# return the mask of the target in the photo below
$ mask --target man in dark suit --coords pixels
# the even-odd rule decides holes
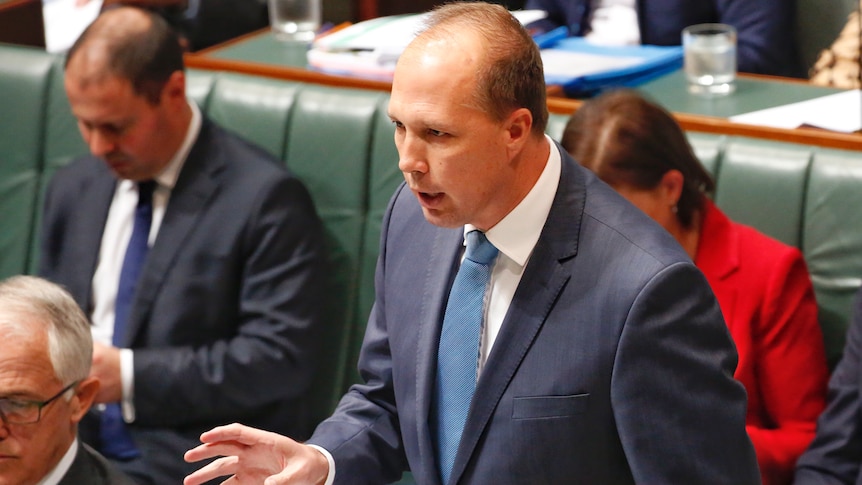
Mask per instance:
[[[40,274],[66,286],[93,322],[95,345],[93,373],[104,385],[96,398],[102,413],[82,426],[82,436],[129,474],[145,483],[178,483],[191,469],[181,458],[203,430],[226,421],[240,421],[303,439],[315,424],[307,421],[303,399],[311,383],[321,308],[325,307],[322,288],[322,231],[308,192],[275,158],[208,121],[186,97],[181,47],[164,19],[143,10],[125,6],[105,12],[86,30],[67,56],[65,88],[83,136],[93,153],[56,172],[47,193],[43,217]],[[111,449],[118,443],[130,444],[121,450]],[[132,443],[117,436],[129,432]]]
[[[88,320],[71,296],[60,287],[45,280],[30,276],[16,276],[0,282],[0,408],[0,485],[133,485],[133,481],[110,465],[104,457],[77,440],[77,426],[93,402],[99,387],[98,379],[88,376],[93,347]]]
[[[729,0],[629,0],[633,21],[630,29],[628,25],[609,25],[608,29],[628,36],[633,31],[639,31],[639,43],[651,45],[680,45],[682,28],[699,23],[724,23],[734,26],[737,30],[738,46],[737,51],[738,69],[743,72],[798,77],[807,77],[797,52],[795,33],[795,1],[781,0],[760,0],[748,2]],[[594,26],[596,8],[602,6],[601,0],[526,0],[524,8],[544,10],[548,13],[548,17],[529,26],[543,32],[561,26],[568,27],[570,35],[577,36],[589,35]],[[611,14],[601,16],[603,21],[615,21],[621,18]],[[608,2],[615,8],[620,8],[625,2]]]
[[[269,25],[268,8],[267,0],[104,0],[102,8],[108,9],[123,5],[150,9],[165,18],[178,33],[185,48],[192,51],[203,49],[265,27]]]
[[[794,485],[834,485],[845,484],[850,485],[862,483],[862,290],[857,294],[852,318],[848,331],[843,354],[830,379],[828,390],[828,399],[826,408],[818,420],[816,435],[809,447],[798,460]]]
[[[230,473],[238,484],[260,483],[271,474],[279,478],[268,483],[311,483],[376,484],[394,481],[408,468],[419,484],[666,484],[757,484],[759,476],[753,449],[745,430],[745,391],[732,377],[737,358],[709,284],[669,234],[579,166],[544,134],[548,116],[540,54],[527,32],[504,8],[493,4],[457,2],[433,11],[428,27],[408,47],[397,63],[389,108],[405,184],[396,192],[384,217],[375,285],[376,297],[358,364],[365,382],[353,387],[305,445],[241,425],[222,426],[202,435],[204,444],[186,453],[188,461],[227,454],[186,479],[189,485]]]

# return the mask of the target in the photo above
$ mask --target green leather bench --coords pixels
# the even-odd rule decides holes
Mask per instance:
[[[271,151],[305,182],[311,192],[326,229],[333,277],[323,370],[312,395],[320,419],[328,415],[347,386],[358,379],[355,365],[373,295],[373,280],[381,218],[391,193],[401,180],[391,124],[386,112],[387,92],[340,88],[220,72],[193,70],[188,75],[188,93],[209,117]],[[840,356],[853,295],[862,282],[862,216],[857,209],[862,201],[862,153],[691,132],[689,136],[699,157],[717,178],[716,203],[737,221],[749,224],[778,239],[801,248],[809,265],[817,294],[830,363]],[[47,180],[57,167],[86,152],[63,92],[61,59],[35,49],[0,44],[0,277],[35,271],[38,255],[36,249],[41,197]],[[568,116],[553,113],[547,132],[557,139]]]

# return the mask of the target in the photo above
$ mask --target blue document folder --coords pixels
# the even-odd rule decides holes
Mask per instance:
[[[682,46],[654,46],[650,45],[628,46],[602,46],[591,43],[580,37],[570,37],[560,38],[558,31],[552,31],[535,38],[542,50],[546,83],[550,85],[560,85],[568,97],[588,97],[607,89],[618,87],[634,87],[667,73],[680,69],[683,61]]]

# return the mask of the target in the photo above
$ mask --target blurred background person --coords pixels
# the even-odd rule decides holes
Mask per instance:
[[[715,206],[708,196],[714,188],[713,180],[699,162],[681,129],[667,111],[633,91],[616,90],[587,101],[573,114],[564,131],[562,146],[580,163],[591,170],[672,234],[705,275],[716,296],[740,357],[735,377],[744,384],[748,394],[747,430],[755,447],[764,485],[789,484],[797,458],[813,439],[816,419],[824,407],[828,371],[814,293],[805,262],[799,250],[772,239],[750,227],[733,222]]]
[[[92,343],[89,322],[70,295],[59,286],[32,276],[16,276],[0,282],[0,485],[132,485],[132,480],[113,468],[105,458],[77,439],[78,424],[93,402],[99,387],[98,379],[89,376],[92,355]]]
[[[572,36],[583,36],[600,44],[619,45],[681,45],[681,32],[687,26],[704,23],[725,23],[737,28],[737,48],[738,70],[743,72],[798,77],[806,77],[796,48],[795,29],[795,0],[761,0],[746,2],[730,0],[526,0],[524,8],[545,10],[548,17],[529,26],[533,29],[545,31],[565,25]]]
[[[325,304],[325,252],[322,227],[307,189],[276,157],[214,124],[187,98],[183,54],[176,35],[162,17],[141,8],[119,7],[103,12],[74,44],[66,59],[65,86],[71,109],[91,153],[58,170],[52,178],[45,199],[40,242],[40,275],[65,286],[90,318],[95,342],[93,372],[103,384],[96,398],[98,413],[92,411],[80,426],[81,437],[137,481],[158,485],[179,483],[194,468],[182,460],[183,452],[198,442],[200,433],[219,423],[241,421],[303,440],[313,429],[307,397],[313,378]]]
[[[178,32],[187,50],[193,51],[200,50],[250,32],[269,26],[267,0],[104,0],[102,8],[106,9],[123,5],[149,9],[164,17]],[[78,0],[79,5],[94,0]]]
[[[818,419],[816,435],[810,446],[798,460],[794,485],[850,485],[862,483],[862,291],[858,291],[852,318],[848,331],[844,352],[829,381],[828,402],[825,410]]]
[[[852,11],[849,15],[846,23],[838,36],[829,47],[821,52],[812,68],[810,80],[811,84],[848,89],[859,89],[862,84],[862,77],[860,55],[860,42],[862,42],[860,12],[862,8],[862,2],[860,2],[859,8]]]

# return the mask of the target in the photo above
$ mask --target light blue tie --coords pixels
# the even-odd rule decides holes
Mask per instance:
[[[480,334],[483,322],[485,294],[489,285],[492,264],[499,251],[488,241],[482,232],[473,230],[466,235],[466,251],[464,259],[456,276],[447,303],[437,355],[436,401],[437,451],[439,469],[443,483],[448,483],[476,384]]]

